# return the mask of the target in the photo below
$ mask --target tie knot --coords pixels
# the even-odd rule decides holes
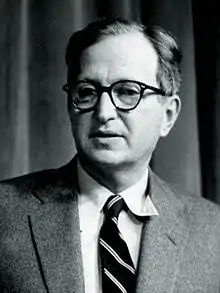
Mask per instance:
[[[105,215],[111,218],[115,217],[118,218],[119,213],[124,209],[126,205],[123,198],[119,195],[113,195],[109,197],[105,204],[103,208]]]

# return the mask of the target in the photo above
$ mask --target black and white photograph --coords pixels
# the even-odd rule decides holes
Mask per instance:
[[[220,13],[217,3],[213,0],[207,3],[193,0],[46,0],[0,0],[0,242],[0,293],[220,293]]]

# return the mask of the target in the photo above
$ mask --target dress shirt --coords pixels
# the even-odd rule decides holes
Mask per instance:
[[[84,275],[85,293],[96,293],[101,292],[101,287],[98,254],[98,237],[101,226],[103,222],[103,207],[106,201],[113,193],[95,180],[81,167],[78,161],[78,174],[80,194],[78,196],[79,214],[80,224],[81,246]],[[150,196],[146,196],[146,190],[148,178],[148,168],[143,177],[134,185],[120,192],[120,194],[124,199],[130,211],[137,215],[146,216],[159,215],[151,200]],[[142,226],[143,224],[139,221],[130,213],[123,211],[119,214],[118,227],[126,242],[134,264],[136,268],[138,258],[141,234]]]

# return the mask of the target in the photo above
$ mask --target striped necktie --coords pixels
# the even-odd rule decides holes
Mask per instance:
[[[105,204],[103,209],[105,216],[104,222],[101,228],[99,236],[99,249],[101,262],[102,282],[102,292],[105,293],[122,293],[135,293],[136,278],[135,269],[127,246],[118,228],[118,217],[121,210],[127,207],[123,199],[120,195],[114,195],[109,198]]]

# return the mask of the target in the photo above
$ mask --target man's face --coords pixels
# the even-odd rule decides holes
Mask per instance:
[[[160,136],[165,136],[168,132],[167,125],[167,111],[166,102],[162,102],[160,97],[155,94],[143,97],[137,108],[128,112],[123,112],[116,109],[112,103],[107,93],[103,93],[97,106],[94,110],[84,113],[72,107],[69,113],[78,154],[90,163],[99,164],[111,167],[136,166],[147,165],[151,157],[153,151]],[[155,87],[159,87],[156,80],[157,64],[157,54],[149,41],[140,33],[129,33],[118,36],[108,36],[86,49],[82,55],[81,60],[81,70],[78,77],[78,80],[86,79],[97,82],[104,86],[109,86],[113,83],[119,80],[136,80]]]

